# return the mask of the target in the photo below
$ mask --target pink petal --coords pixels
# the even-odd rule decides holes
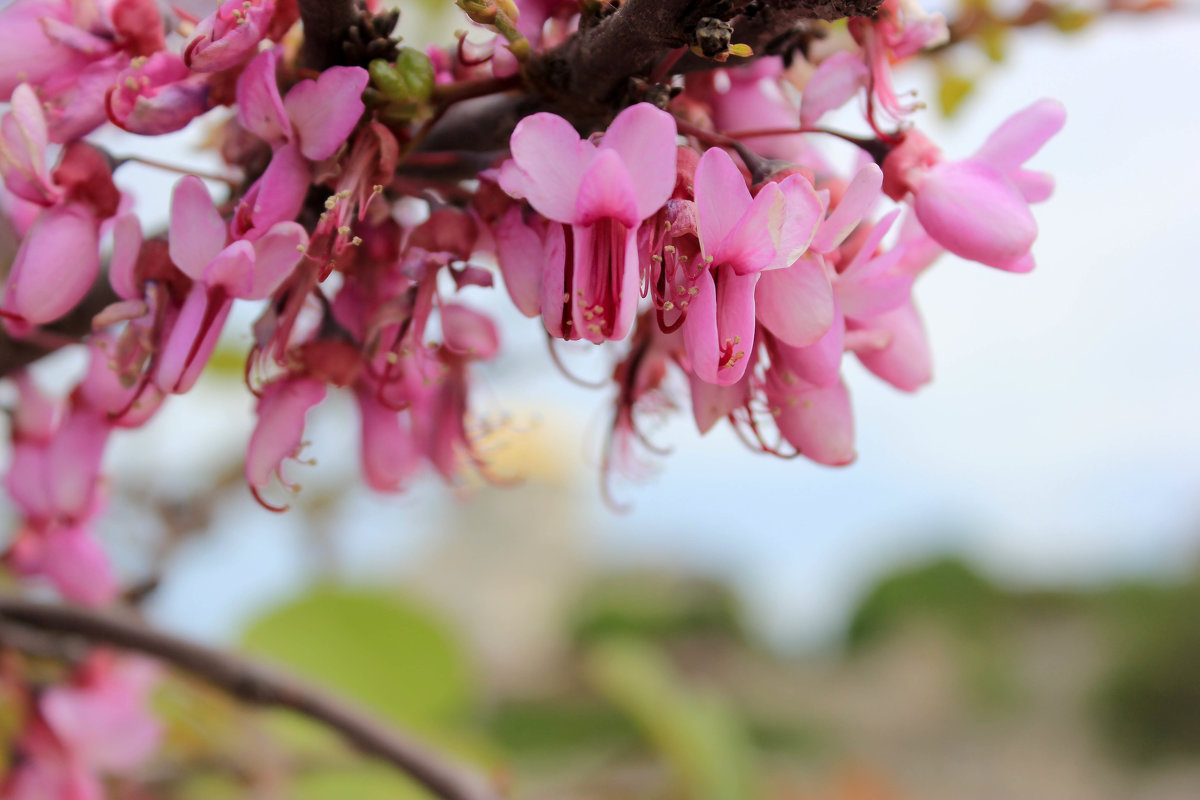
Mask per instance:
[[[508,194],[526,199],[543,216],[565,224],[573,224],[576,220],[576,203],[582,178],[598,151],[590,143],[582,141],[570,123],[554,114],[542,112],[526,117],[515,128],[510,141],[513,160],[507,163],[500,176],[500,185]]]
[[[9,273],[4,302],[5,311],[35,325],[50,322],[66,314],[82,300],[95,281],[99,271],[99,247],[98,224],[93,215],[78,203],[49,208],[39,216],[22,241]]]
[[[858,53],[841,51],[824,59],[810,77],[803,90],[800,112],[800,126],[811,127],[826,113],[843,106],[868,84],[869,70]]]
[[[304,156],[313,161],[320,161],[333,155],[355,128],[365,109],[361,96],[369,81],[368,72],[360,67],[331,67],[323,72],[316,81],[306,80],[299,83],[289,91],[284,103]]]
[[[307,232],[298,223],[289,221],[275,224],[265,235],[254,243],[254,254],[253,280],[248,292],[234,296],[244,299],[261,300],[271,296],[293,272],[304,256],[304,250],[308,242]]]
[[[193,279],[200,280],[208,266],[225,247],[227,240],[226,224],[217,211],[206,188],[199,178],[189,175],[177,182],[172,195],[169,229],[169,252],[171,259],[178,268]]]
[[[269,143],[276,144],[292,137],[292,130],[278,86],[276,74],[279,55],[278,48],[271,48],[260,53],[251,60],[237,80],[237,118],[242,127]]]
[[[1037,234],[1037,227],[1025,201],[1012,185],[988,165],[973,161],[944,162],[931,169],[915,194],[914,205],[918,220],[932,238],[951,252],[964,258],[999,268],[1018,260],[1027,254]]]
[[[555,222],[550,222],[546,228],[544,249],[545,255],[541,263],[542,272],[541,283],[541,313],[546,330],[554,337],[564,339],[578,338],[566,323],[571,320],[570,311],[564,312],[564,305],[571,301],[565,294],[567,269],[574,270],[574,265],[566,261],[567,254],[566,239],[574,236],[571,229]]]
[[[701,434],[707,433],[715,424],[738,408],[745,406],[749,402],[751,395],[750,382],[746,376],[735,384],[727,386],[718,386],[700,379],[694,374],[689,374],[690,392],[694,419]]]
[[[418,455],[414,441],[407,425],[402,425],[401,418],[397,412],[380,404],[373,390],[365,389],[356,392],[361,418],[362,467],[365,479],[372,489],[383,492],[396,492],[401,490],[418,466]]]
[[[575,217],[577,225],[591,225],[600,218],[613,217],[629,228],[635,228],[643,218],[638,212],[634,183],[619,155],[614,150],[600,150],[582,176],[577,197]]]
[[[84,520],[95,502],[101,464],[111,429],[106,417],[98,411],[76,408],[69,413],[49,445],[46,466],[51,484],[52,505],[56,516],[74,522]]]
[[[276,150],[266,170],[244,195],[232,223],[233,235],[238,238],[256,239],[276,223],[295,219],[302,207],[311,182],[309,165],[294,144],[288,144]]]
[[[147,708],[146,697],[158,674],[152,663],[131,659],[111,662],[92,662],[90,680],[83,686],[56,686],[44,694],[38,706],[47,722],[72,755],[90,768],[118,772],[132,771],[152,755],[160,742],[161,726]]]
[[[619,155],[628,176],[634,177],[633,188],[635,193],[634,222],[628,223],[631,227],[661,209],[673,192],[676,178],[676,124],[672,115],[647,103],[638,103],[623,110],[605,132],[599,146],[601,152],[610,149]]]
[[[806,177],[800,174],[793,174],[778,185],[785,200],[786,215],[782,224],[778,252],[773,263],[773,267],[780,268],[790,266],[808,249],[823,220],[827,199],[822,198]]]
[[[255,247],[249,242],[240,240],[232,243],[225,248],[210,262],[203,275],[203,284],[211,289],[219,288],[230,297],[245,297],[251,293],[255,282]]]
[[[697,164],[694,181],[695,199],[697,210],[698,234],[704,254],[715,254],[728,234],[743,218],[753,202],[744,177],[727,153],[716,146],[706,151]],[[771,202],[771,194],[763,202]]]
[[[272,474],[283,480],[282,470],[284,460],[297,456],[301,448],[306,414],[314,406],[321,402],[327,393],[325,383],[309,378],[292,378],[273,382],[265,386],[257,405],[258,422],[249,442],[245,466],[246,479],[254,489],[262,489],[270,483]]]
[[[42,546],[42,574],[53,583],[58,591],[67,599],[85,606],[98,607],[106,605],[114,599],[119,588],[104,550],[92,537],[86,524],[63,528],[53,528],[44,535]]]
[[[792,347],[777,341],[773,354],[773,358],[781,369],[804,381],[822,386],[832,385],[838,379],[844,347],[846,324],[840,308],[835,305],[834,319],[827,332],[813,344],[805,347]]]
[[[755,289],[755,313],[758,320],[783,343],[796,347],[801,347],[813,344],[826,334],[833,322],[835,313],[833,289],[824,268],[816,256],[806,256],[787,269],[764,271]]]
[[[684,340],[693,373],[702,380],[715,385],[726,386],[736,383],[744,375],[754,343],[754,288],[760,276],[756,273],[746,276],[738,276],[728,266],[718,269],[720,285],[715,284],[710,270],[702,273],[696,283],[699,293],[690,300],[683,328]]]
[[[173,323],[156,359],[153,380],[164,393],[184,393],[192,387],[215,350],[223,325],[232,307],[232,300],[220,298],[210,298],[208,289],[204,284],[198,283],[193,286]]]
[[[481,360],[491,359],[499,349],[499,335],[495,324],[491,318],[460,304],[449,303],[442,306],[441,313],[444,342],[447,349],[455,354]]]
[[[135,215],[126,213],[116,218],[113,227],[113,251],[109,268],[109,280],[118,296],[127,299],[141,298],[143,293],[137,278],[136,267],[142,244],[142,234],[139,221]]]
[[[29,84],[20,84],[12,93],[10,112],[0,120],[0,175],[9,191],[25,200],[42,205],[50,205],[58,200],[61,192],[52,182],[46,168],[45,153],[48,142],[48,132],[40,101]]]
[[[932,361],[930,349],[922,321],[914,305],[908,303],[900,307],[880,315],[870,321],[870,327],[890,333],[890,342],[885,348],[878,350],[858,351],[857,356],[866,368],[882,379],[904,391],[915,391],[932,379]]]
[[[836,249],[855,228],[878,200],[883,179],[883,172],[876,164],[868,164],[858,171],[844,192],[840,201],[836,207],[823,222],[812,243],[812,248],[822,253],[828,253]]]
[[[776,422],[785,439],[809,459],[825,465],[838,466],[851,463],[855,459],[853,419],[848,393],[842,381],[827,387],[813,387],[787,393],[777,400],[778,408]]]
[[[237,66],[254,52],[267,33],[275,10],[274,0],[225,0],[218,8],[196,25],[193,37],[185,47],[184,56],[189,68],[198,72],[216,72]]]
[[[497,259],[509,296],[520,312],[528,317],[538,316],[541,306],[541,283],[547,257],[543,247],[543,240],[534,228],[524,223],[521,208],[513,206],[496,225],[494,230]]]
[[[1008,175],[1010,181],[1017,189],[1027,203],[1036,203],[1045,201],[1051,196],[1055,187],[1055,180],[1050,174],[1021,169],[1017,169]]]
[[[1065,110],[1060,102],[1044,98],[1010,117],[991,135],[972,158],[987,163],[1003,175],[1019,167],[1035,154],[1054,135],[1060,131],[1065,123]]]
[[[742,216],[728,231],[715,250],[705,250],[706,254],[711,255],[713,264],[718,265],[728,264],[739,276],[755,273],[768,267],[776,260],[781,240],[781,230],[786,219],[787,204],[778,184],[768,183],[760,190]]]

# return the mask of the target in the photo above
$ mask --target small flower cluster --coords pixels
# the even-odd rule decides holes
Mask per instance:
[[[877,17],[851,19],[847,36],[820,56],[747,59],[744,46],[682,48],[670,57],[711,57],[724,66],[670,78],[672,60],[647,79],[663,90],[617,112],[603,131],[582,138],[572,121],[538,112],[517,122],[507,153],[485,160],[453,150],[428,151],[422,143],[453,104],[522,86],[529,60],[577,35],[581,6],[569,0],[462,4],[472,19],[496,32],[493,43],[419,52],[385,37],[348,42],[375,60],[305,70],[289,42],[296,5],[272,0],[226,0],[203,20],[181,20],[170,32],[150,0],[17,0],[0,12],[0,95],[12,105],[0,121],[0,203],[21,239],[0,304],[6,334],[37,344],[66,316],[107,293],[87,341],[91,367],[65,399],[48,398],[27,374],[19,375],[7,488],[24,522],[3,558],[14,571],[47,579],[72,601],[103,606],[121,589],[91,531],[106,502],[101,459],[112,432],[144,425],[171,396],[190,391],[209,362],[237,300],[259,304],[246,373],[259,415],[245,459],[246,481],[262,505],[275,509],[286,462],[302,451],[306,414],[334,389],[351,393],[360,409],[362,473],[373,489],[399,492],[424,463],[451,481],[465,464],[487,468],[476,451],[470,392],[474,366],[500,352],[496,323],[457,296],[465,286],[492,287],[495,264],[511,302],[553,337],[613,347],[616,399],[607,464],[635,467],[641,416],[689,403],[701,433],[725,419],[760,450],[839,466],[854,459],[853,417],[840,363],[849,351],[874,375],[912,392],[930,379],[930,350],[911,293],[914,281],[943,250],[1009,272],[1029,271],[1036,227],[1028,206],[1050,195],[1051,181],[1023,165],[1064,122],[1060,106],[1044,100],[1010,118],[969,159],[949,160],[908,121],[914,106],[892,90],[891,65],[940,40],[946,26],[908,2],[886,0]],[[203,115],[230,171],[231,195],[215,198],[201,176],[186,174],[173,186],[168,230],[146,233],[112,176],[121,163],[83,138],[106,123],[143,136],[179,130]],[[865,109],[866,139],[822,128],[824,115],[854,102]],[[860,162],[846,175],[832,166],[818,143],[834,138],[858,145]]]

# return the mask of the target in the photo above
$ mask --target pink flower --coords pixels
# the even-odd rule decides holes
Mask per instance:
[[[183,55],[183,60],[187,67],[197,72],[215,72],[236,66],[256,52],[259,42],[266,37],[275,9],[275,0],[224,0],[215,11],[198,23],[191,39],[186,46]]]
[[[126,773],[136,768],[153,754],[161,738],[161,726],[147,709],[147,697],[158,678],[158,667],[150,661],[133,658],[115,659],[99,653],[85,664],[75,684],[52,687],[40,698],[39,708],[47,724],[73,758],[90,769],[115,774]]]
[[[45,206],[53,205],[61,198],[61,192],[51,181],[45,158],[48,141],[46,122],[37,96],[28,84],[21,84],[12,92],[11,111],[0,120],[0,176],[9,190],[25,200]]]
[[[101,774],[129,774],[151,756],[161,738],[161,726],[147,710],[147,696],[157,677],[157,667],[147,661],[130,658],[117,659],[107,652],[93,651],[86,662],[79,667],[70,684],[52,687],[39,697],[35,716],[15,745],[20,758],[0,789],[9,800],[101,800],[105,795]]]
[[[1007,271],[1026,272],[1035,266],[1030,250],[1038,230],[1028,205],[1049,198],[1054,186],[1048,176],[1021,168],[1064,124],[1066,115],[1060,103],[1045,99],[1016,114],[1003,123],[972,157],[959,161],[942,161],[938,150],[922,135],[912,130],[884,161],[885,189],[896,200],[911,192],[918,221],[934,240],[956,255]]]
[[[709,266],[696,276],[683,325],[684,340],[693,373],[706,382],[726,386],[738,382],[746,370],[746,354],[753,348],[755,324],[755,288],[763,271],[794,265],[810,244],[821,220],[822,203],[806,178],[795,173],[781,183],[766,183],[753,198],[742,175],[725,151],[713,147],[702,156],[695,172],[696,222],[702,264]],[[801,278],[800,294],[829,295],[827,283]],[[831,315],[825,314],[801,324],[812,327],[803,335],[816,337],[828,326]],[[783,313],[804,314],[809,305]],[[782,286],[789,281],[787,277],[774,280]]]
[[[303,446],[304,421],[308,411],[322,401],[326,394],[326,385],[313,379],[300,377],[276,380],[263,387],[257,406],[258,423],[249,442],[245,466],[246,479],[254,496],[266,507],[275,510],[283,510],[267,505],[260,494],[271,482],[272,475],[277,477],[284,486],[294,491],[298,488],[284,478],[283,467],[285,460],[297,458]]]
[[[97,47],[105,55],[112,49],[111,44],[74,27],[76,11],[89,3],[74,4],[65,0],[15,0],[0,11],[0,98],[7,99],[21,82],[38,86],[60,74],[79,76],[89,62],[97,58]],[[79,34],[73,38],[67,35],[72,30]],[[80,37],[87,37],[90,41],[84,44]]]
[[[238,119],[241,125],[276,148],[288,144],[295,145],[306,160],[320,161],[332,156],[355,128],[365,109],[361,96],[369,80],[367,71],[359,67],[333,67],[326,70],[315,80],[302,80],[290,89],[286,98],[280,96],[276,75],[279,53],[275,47],[257,55],[247,66],[237,81]]]
[[[38,325],[55,320],[67,313],[83,298],[100,272],[98,220],[81,204],[69,204],[45,210],[38,218],[22,242],[9,275],[4,298],[4,312],[29,324]]]
[[[20,401],[13,428],[12,460],[4,485],[26,522],[5,558],[20,574],[45,576],[69,599],[89,605],[102,605],[112,599],[118,588],[102,549],[91,536],[91,527],[104,504],[99,487],[100,465],[111,428],[105,416],[74,398],[65,408],[43,396],[26,375],[17,378]]]
[[[106,95],[106,110],[111,122],[129,132],[144,135],[157,135],[181,129],[198,116],[207,110],[209,89],[207,83],[191,74],[179,56],[163,51],[148,57],[135,58],[128,68],[120,73]]]
[[[549,113],[537,113],[519,122],[511,138],[512,159],[502,166],[499,185],[512,196],[527,200],[537,212],[563,226],[563,249],[551,246],[553,259],[530,263],[525,269],[541,271],[542,315],[548,331],[559,338],[583,338],[593,342],[624,338],[631,328],[640,294],[641,273],[636,234],[640,223],[661,208],[671,194],[675,181],[675,122],[669,114],[643,102],[620,112],[597,145],[581,139],[568,121]]]
[[[299,224],[290,221],[277,223],[253,244],[244,240],[230,242],[225,222],[218,213],[202,182],[193,176],[187,176],[176,184],[172,199],[169,239],[170,256],[175,265],[195,283],[180,309],[155,364],[154,381],[163,392],[184,393],[194,384],[216,345],[218,336],[235,298],[258,300],[267,298],[286,280],[303,257],[308,235]]]

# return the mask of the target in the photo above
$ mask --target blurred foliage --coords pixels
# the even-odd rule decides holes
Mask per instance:
[[[611,705],[588,698],[558,697],[508,701],[499,704],[490,716],[488,728],[491,735],[508,754],[519,757],[557,759],[577,751],[605,751],[627,749],[637,742],[638,731],[631,720]]]
[[[252,622],[242,638],[246,650],[267,657],[312,680],[341,691],[396,722],[425,730],[464,720],[472,707],[473,681],[465,654],[445,624],[425,607],[399,595],[375,591],[322,586]]]
[[[1144,762],[1183,756],[1200,757],[1200,580],[1195,579],[1178,586],[1131,584],[1106,592],[1099,600],[1113,629],[1115,661],[1096,692],[1096,716],[1111,745],[1126,758]]]
[[[699,635],[709,635],[741,642],[746,639],[739,600],[729,586],[711,578],[671,576],[645,572],[631,572],[607,576],[594,581],[586,587],[568,617],[573,642],[585,645],[613,636],[629,636],[660,640]]]
[[[649,744],[667,763],[681,787],[683,796],[696,800],[743,800],[754,796],[754,771],[750,743],[739,719],[718,695],[690,687],[683,683],[662,654],[648,644],[629,639],[613,639],[593,647],[587,658],[587,671],[595,688],[626,713],[638,727]]]
[[[1002,616],[1003,598],[1000,590],[961,559],[945,558],[924,565],[903,569],[883,577],[866,595],[852,615],[847,634],[847,645],[854,652],[880,639],[904,623],[919,617],[932,618],[949,626],[955,633],[974,636],[990,633],[996,630]]]

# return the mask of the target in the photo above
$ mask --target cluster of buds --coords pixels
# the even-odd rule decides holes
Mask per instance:
[[[284,468],[302,452],[306,415],[333,391],[348,391],[360,409],[362,473],[373,489],[400,492],[424,464],[451,481],[468,465],[484,471],[470,397],[473,368],[500,352],[497,325],[458,296],[466,286],[490,288],[499,276],[511,303],[555,339],[584,341],[613,350],[615,403],[607,466],[635,468],[645,415],[689,406],[702,434],[725,419],[757,450],[842,466],[855,457],[850,398],[840,370],[846,352],[896,388],[911,392],[931,379],[929,347],[911,292],[915,280],[944,251],[1009,272],[1029,271],[1036,227],[1028,206],[1050,195],[1051,181],[1023,165],[1064,122],[1060,106],[1044,100],[1013,116],[969,159],[949,160],[908,120],[913,108],[892,91],[891,66],[945,36],[944,24],[910,4],[887,0],[877,17],[852,19],[849,36],[817,60],[760,56],[730,39],[733,25],[718,18],[678,48],[725,65],[670,78],[671,59],[642,81],[660,84],[662,101],[617,108],[604,129],[582,138],[573,121],[545,111],[517,122],[506,153],[485,161],[419,147],[451,104],[521,85],[527,61],[575,36],[582,6],[569,0],[460,2],[470,18],[498,37],[481,57],[465,44],[425,52],[375,40],[350,43],[372,60],[306,70],[283,41],[297,19],[293,3],[231,0],[168,35],[153,3],[17,0],[0,14],[0,95],[12,104],[0,123],[0,203],[21,239],[0,306],[7,335],[36,341],[102,285],[112,300],[93,319],[89,369],[66,398],[48,398],[28,375],[19,375],[8,490],[25,522],[3,558],[16,572],[46,579],[73,601],[104,605],[121,589],[91,531],[105,504],[101,460],[111,433],[145,424],[170,397],[191,391],[214,352],[236,302],[258,304],[246,384],[257,397],[258,424],[247,446],[246,481],[263,506],[278,510],[294,484]],[[166,232],[146,232],[111,176],[120,163],[82,139],[107,122],[143,136],[179,130],[217,106],[233,106],[212,136],[235,178],[231,195],[217,198],[196,174],[177,179]],[[864,110],[865,139],[821,128],[823,115],[854,102]],[[836,137],[860,146],[860,160],[843,174],[826,158],[820,143]]]

